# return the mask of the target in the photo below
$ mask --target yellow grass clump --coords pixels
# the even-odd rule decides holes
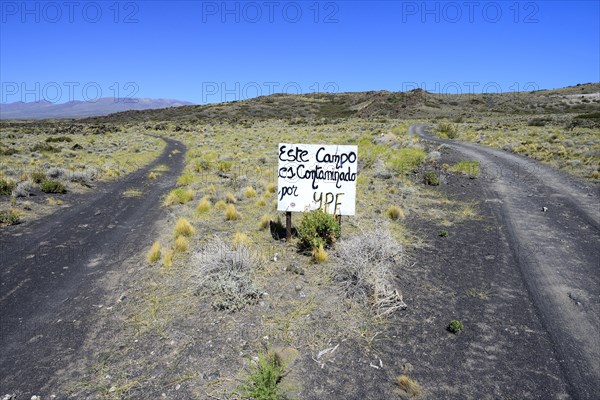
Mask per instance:
[[[265,214],[260,218],[259,223],[259,229],[263,230],[269,227],[270,225],[271,217],[269,214]]]
[[[326,260],[328,256],[322,244],[317,248],[313,248],[312,253],[313,260],[318,263],[323,263],[321,262],[327,261]]]
[[[250,241],[248,237],[245,233],[239,232],[235,232],[232,240],[232,244],[236,247],[244,246],[248,246],[250,243]]]
[[[246,198],[251,198],[256,197],[257,193],[255,189],[253,187],[249,186],[245,188],[244,194]]]
[[[169,269],[172,268],[173,264],[174,251],[171,249],[169,249],[165,251],[163,256],[162,263],[165,269]]]
[[[390,219],[395,220],[399,219],[400,218],[404,218],[404,213],[402,209],[400,207],[396,206],[392,206],[387,209],[386,214]]]
[[[161,248],[160,244],[157,240],[152,246],[147,256],[147,260],[151,263],[153,263],[159,260],[161,256]]]
[[[175,251],[182,252],[186,252],[189,248],[189,241],[185,236],[181,235],[179,236],[178,236],[175,242],[174,249]]]
[[[420,395],[422,390],[420,386],[417,382],[405,375],[401,375],[397,377],[396,382],[400,389],[407,393],[411,397],[415,397]]]
[[[236,220],[240,217],[234,205],[232,204],[228,204],[230,205],[227,205],[224,211],[224,213],[226,220],[231,221]]]
[[[208,197],[203,197],[196,208],[197,213],[201,214],[204,213],[205,213],[210,210],[211,206],[210,199],[209,201]]]
[[[176,236],[187,236],[187,237],[191,236],[195,233],[195,229],[186,218],[179,218],[176,223],[175,230],[174,229],[175,235]]]

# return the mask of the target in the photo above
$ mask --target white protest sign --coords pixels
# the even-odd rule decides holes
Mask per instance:
[[[302,212],[321,208],[332,214],[339,215],[355,215],[357,168],[357,146],[338,145],[292,144],[284,143],[279,145],[278,156],[278,211],[285,211]]]

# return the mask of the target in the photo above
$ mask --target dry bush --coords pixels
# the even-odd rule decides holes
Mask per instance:
[[[378,227],[375,231],[365,232],[364,231],[338,243],[336,252],[339,262],[335,263],[333,271],[335,279],[342,287],[347,296],[370,306],[374,313],[380,316],[388,315],[399,309],[407,308],[400,291],[395,288],[393,282],[394,270],[403,261],[401,245],[391,237],[389,230],[384,227]]]
[[[224,242],[221,238],[216,237],[209,242],[205,251],[196,254],[191,261],[197,265],[199,285],[207,290],[213,297],[212,306],[219,310],[237,311],[249,304],[254,304],[260,299],[261,291],[252,283],[251,274],[257,268],[256,261],[246,246],[237,246],[233,247]]]

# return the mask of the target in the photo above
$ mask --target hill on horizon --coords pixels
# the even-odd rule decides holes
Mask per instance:
[[[129,98],[125,99],[101,98],[95,101],[72,101],[58,104],[43,100],[36,102],[24,102],[0,103],[0,119],[44,119],[67,118],[78,118],[107,115],[120,112],[135,110],[162,109],[172,107],[188,106],[194,104],[189,102],[171,99]]]

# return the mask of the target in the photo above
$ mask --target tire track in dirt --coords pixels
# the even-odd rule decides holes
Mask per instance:
[[[499,224],[506,227],[508,239],[512,249],[514,262],[518,264],[519,270],[544,327],[551,337],[556,355],[565,375],[569,394],[575,399],[600,399],[600,339],[599,334],[600,306],[600,198],[597,187],[593,188],[529,159],[498,150],[458,141],[446,140],[431,136],[423,125],[413,125],[409,131],[426,140],[444,144],[461,153],[465,158],[481,161],[481,180],[485,182],[488,190],[501,204]]]
[[[17,395],[17,399],[30,397],[41,392],[54,372],[67,365],[85,339],[87,330],[93,326],[93,316],[107,296],[119,298],[119,293],[108,293],[99,283],[101,278],[112,275],[124,280],[122,265],[127,258],[138,253],[149,244],[149,239],[161,214],[160,199],[174,184],[184,165],[185,145],[175,140],[164,138],[166,145],[163,153],[150,164],[114,182],[99,185],[93,192],[67,198],[71,206],[39,220],[0,230],[0,395],[8,393]],[[157,179],[148,179],[148,173],[163,164],[169,167],[168,171],[162,172]],[[131,188],[142,190],[140,197],[124,197],[123,192]]]

